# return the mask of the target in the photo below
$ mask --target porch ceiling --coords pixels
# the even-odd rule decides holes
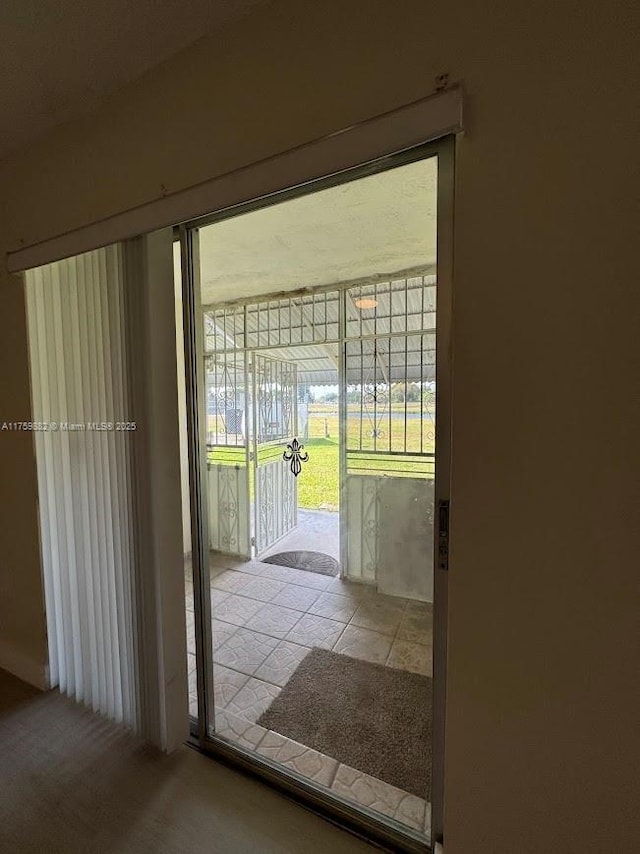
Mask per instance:
[[[434,157],[203,227],[200,231],[201,283],[203,304],[208,305],[260,295],[335,284],[416,268],[435,272],[436,250],[436,189],[437,167]]]

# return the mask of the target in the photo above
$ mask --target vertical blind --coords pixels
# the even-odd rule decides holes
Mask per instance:
[[[121,245],[114,245],[28,271],[25,275],[31,363],[34,429],[39,493],[39,507],[51,684],[105,716],[136,728],[138,713],[136,662],[133,512],[132,445],[136,433],[131,430],[125,318],[124,268]]]

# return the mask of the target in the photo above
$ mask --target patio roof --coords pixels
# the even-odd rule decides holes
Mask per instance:
[[[435,275],[415,276],[352,286],[346,289],[347,383],[351,384],[433,380],[435,376]],[[242,304],[229,304],[205,312],[205,346],[219,364],[236,361],[245,348],[261,351],[272,358],[297,363],[299,383],[316,385],[337,383],[339,359],[339,291],[325,291],[319,294],[305,293]]]

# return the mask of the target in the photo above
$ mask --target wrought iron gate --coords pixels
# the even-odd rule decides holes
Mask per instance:
[[[429,554],[433,526],[435,438],[435,310],[436,282],[434,274],[420,273],[343,287],[205,308],[205,347],[210,359],[215,417],[209,412],[209,445],[215,465],[210,470],[212,521],[212,547],[240,554],[261,554],[297,525],[297,476],[306,456],[295,447],[298,428],[297,383],[314,384],[337,384],[339,391],[341,565],[344,573],[352,578],[377,584],[380,589],[398,596],[416,589],[416,581],[398,570],[398,542],[391,549],[386,532],[397,508],[407,531],[406,540],[422,554]],[[432,586],[430,576],[424,575],[420,595],[425,597]]]
[[[253,469],[255,489],[254,514],[254,538],[255,550],[257,557],[297,525],[297,485],[289,464],[283,457],[283,449],[295,438],[297,431],[297,369],[294,363],[255,354],[252,365],[253,431]]]
[[[223,350],[205,356],[207,469],[208,479],[209,534],[211,548],[225,553],[249,557],[251,553],[249,460],[247,404],[249,399],[245,353]]]

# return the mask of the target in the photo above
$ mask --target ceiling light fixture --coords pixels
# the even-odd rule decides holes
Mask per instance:
[[[359,298],[354,301],[355,307],[362,309],[372,309],[377,307],[378,303],[377,299],[371,298]]]

